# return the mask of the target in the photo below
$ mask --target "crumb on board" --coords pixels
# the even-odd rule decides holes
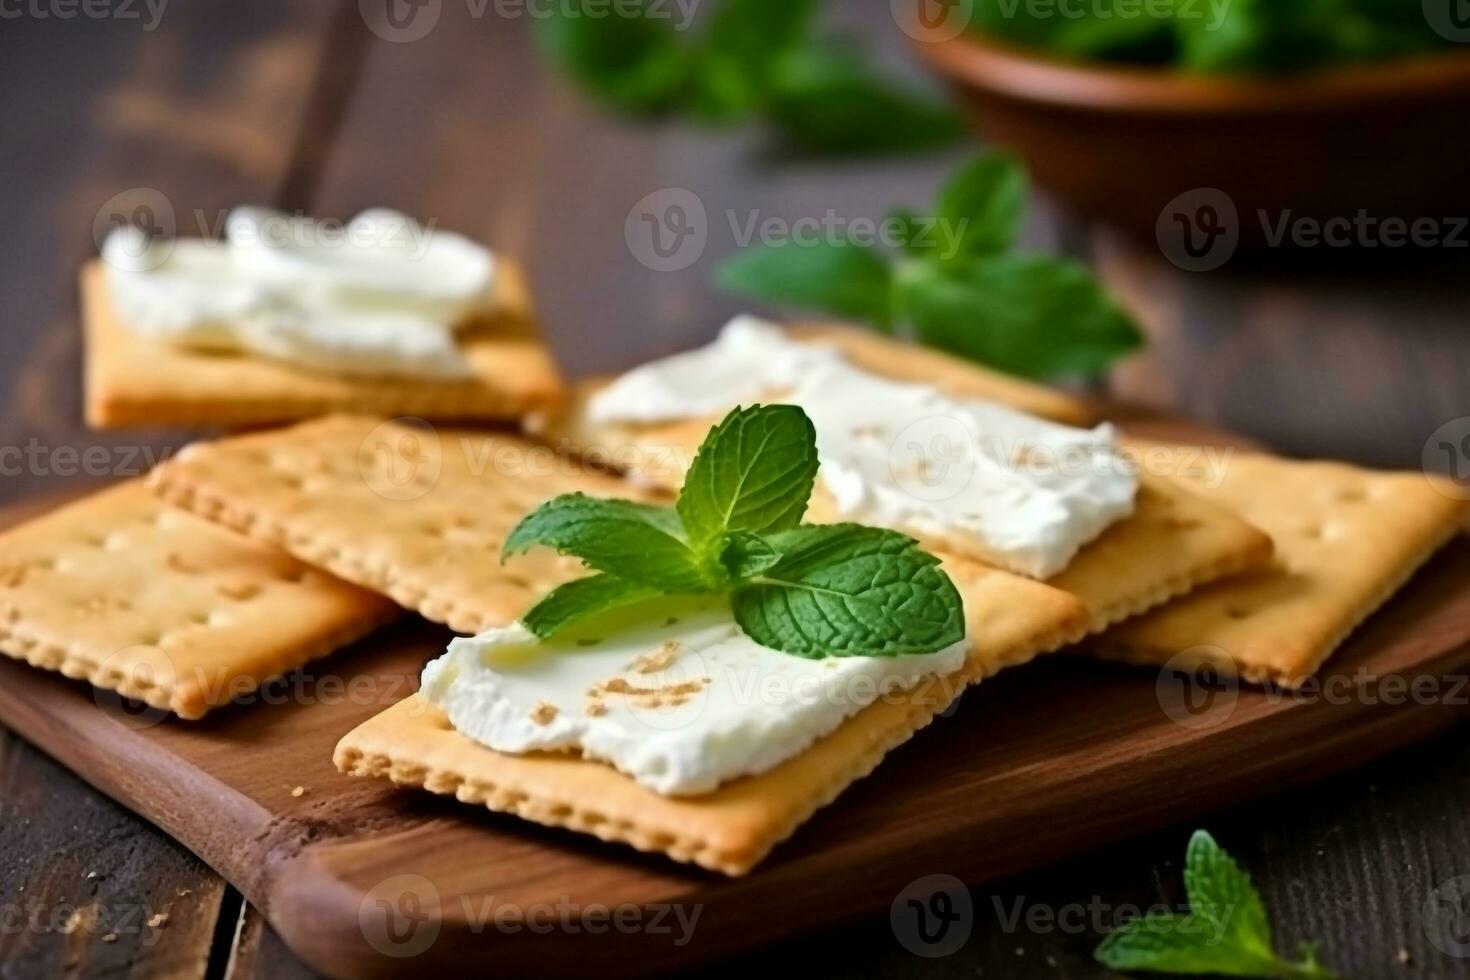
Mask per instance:
[[[663,641],[657,649],[639,656],[632,665],[632,669],[638,673],[647,674],[654,673],[667,667],[675,660],[681,648],[680,643],[676,640],[671,639]]]
[[[547,725],[557,716],[558,710],[556,706],[546,701],[539,701],[533,708],[530,715],[532,721],[540,725]]]
[[[304,786],[298,785],[293,788],[290,792],[292,797],[299,798],[305,795],[306,790]]]
[[[608,710],[606,704],[600,701],[593,700],[588,703],[585,708],[585,713],[590,716],[596,717],[601,716],[606,714]]]

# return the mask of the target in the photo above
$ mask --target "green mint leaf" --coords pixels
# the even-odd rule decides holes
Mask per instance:
[[[1039,378],[1067,375],[1094,376],[1141,345],[1141,335],[1129,316],[1106,293],[1086,266],[1071,260],[1026,256],[990,256],[957,267],[909,263],[900,278],[899,305],[923,342],[1012,374]]]
[[[548,10],[551,15],[540,20],[538,33],[542,49],[549,60],[590,95],[616,109],[633,113],[654,113],[671,108],[684,89],[689,70],[688,57],[669,19],[649,17],[645,4],[630,14],[625,6],[606,7],[595,0],[568,0]]]
[[[818,466],[814,426],[801,409],[788,404],[735,409],[707,435],[687,473],[676,508],[692,548],[707,555],[717,538],[726,532],[745,531],[761,533],[796,527],[806,511]]]
[[[1272,954],[1271,930],[1264,904],[1246,872],[1214,840],[1207,832],[1200,830],[1193,834],[1188,844],[1183,875],[1192,914],[1213,921],[1232,944],[1268,955]]]
[[[696,60],[692,105],[698,114],[710,121],[727,121],[753,112],[763,104],[777,61],[802,43],[809,32],[815,7],[814,0],[725,0],[714,13]]]
[[[1331,980],[1335,976],[1321,964],[1310,944],[1301,946],[1301,962],[1291,962],[1278,957],[1273,948],[1270,925],[1263,902],[1246,873],[1205,831],[1198,831],[1191,837],[1186,854],[1184,877],[1191,908],[1187,915],[1168,913],[1150,915],[1125,924],[1105,938],[1093,954],[1099,963],[1116,970],[1279,978],[1291,980]]]
[[[947,230],[947,234],[958,237],[959,248],[953,257],[939,256],[945,260],[962,260],[1003,252],[1014,243],[1020,228],[1027,187],[1024,169],[1015,159],[1007,155],[996,153],[983,156],[958,170],[945,184],[937,197],[935,217]]]
[[[722,536],[719,548],[719,561],[730,581],[738,583],[758,575],[778,563],[782,556],[766,539],[757,534],[747,531],[735,531]]]
[[[964,128],[951,106],[871,75],[860,59],[847,50],[829,45],[812,45],[790,54],[776,67],[766,115],[790,145],[812,154],[869,154],[925,151],[948,145],[958,139]]]
[[[626,581],[607,574],[598,574],[563,584],[552,590],[521,617],[523,625],[539,638],[546,639],[566,627],[615,609],[657,598],[662,594],[659,589]]]
[[[678,535],[678,518],[672,511],[622,500],[604,500],[577,493],[551,499],[521,521],[508,537],[502,553],[508,557],[540,544],[579,558],[588,566],[634,583],[673,593],[706,591],[713,585],[697,556]]]
[[[876,249],[861,247],[845,241],[805,245],[790,241],[777,245],[752,245],[725,259],[716,269],[715,280],[718,287],[746,297],[867,322],[883,328],[891,326],[892,278],[890,265]]]
[[[850,524],[804,526],[767,537],[770,544],[783,555],[782,559],[733,593],[732,606],[738,625],[758,643],[789,654],[812,658],[849,655],[887,656],[936,652],[963,639],[965,630],[961,597],[935,557],[922,551],[914,541],[896,532]]]

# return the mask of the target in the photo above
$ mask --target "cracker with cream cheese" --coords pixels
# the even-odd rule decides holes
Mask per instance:
[[[86,264],[81,273],[81,300],[85,345],[85,413],[88,424],[97,429],[160,425],[248,426],[296,420],[341,410],[441,419],[507,419],[555,405],[562,392],[558,371],[536,328],[522,269],[499,257],[494,284],[496,313],[485,323],[468,327],[458,339],[475,375],[470,379],[361,378],[321,373],[255,356],[191,351],[139,336],[122,323],[109,299],[105,270],[100,260]]]
[[[511,621],[553,586],[583,573],[577,564],[539,549],[502,565],[497,554],[518,518],[550,496],[575,490],[606,496],[630,496],[628,483],[573,465],[547,448],[513,437],[480,432],[432,431],[356,417],[338,417],[192,447],[158,468],[153,484],[167,499],[294,552],[461,631],[475,632]],[[1153,597],[1152,589],[1182,587],[1202,566],[1190,559],[1163,559],[1169,571],[1130,591],[1099,591],[1097,608],[1069,591],[949,555],[944,564],[964,599],[971,648],[962,671],[865,708],[807,751],[766,773],[731,783],[712,794],[682,801],[662,797],[606,765],[562,756],[511,756],[486,749],[449,728],[441,715],[418,697],[384,713],[344,739],[337,755],[340,768],[356,774],[384,776],[549,824],[567,826],[733,874],[747,870],[815,811],[946,707],[965,685],[1078,639],[1095,625]],[[1214,520],[1217,508],[1184,495],[1169,498],[1145,492],[1139,510],[1162,534],[1172,520],[1230,530],[1238,524]],[[1120,548],[1105,537],[1096,544],[1114,561]]]
[[[1158,610],[1119,625],[1088,643],[1098,655],[1141,664],[1192,667],[1205,662],[1247,680],[1297,686],[1313,675],[1358,624],[1391,597],[1430,556],[1461,529],[1467,509],[1452,487],[1418,472],[1377,472],[1335,462],[1300,462],[1259,454],[1236,453],[1216,474],[1187,464],[1196,453],[1188,448],[1149,445],[1150,458],[1176,457],[1178,477],[1203,498],[1230,508],[1270,534],[1275,542],[1275,561],[1259,570],[1203,588]]]
[[[137,480],[95,494],[0,534],[0,652],[192,720],[258,687],[261,683],[329,653],[398,615],[400,611],[379,595],[338,580],[286,554],[165,504]]]

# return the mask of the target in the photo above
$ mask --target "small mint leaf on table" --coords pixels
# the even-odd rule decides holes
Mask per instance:
[[[1192,836],[1186,854],[1184,877],[1191,908],[1189,914],[1159,913],[1131,921],[1108,935],[1094,952],[1095,960],[1111,969],[1129,972],[1139,971],[1306,980],[1333,980],[1335,975],[1321,964],[1309,943],[1301,947],[1302,962],[1285,961],[1275,953],[1268,916],[1264,904],[1245,871],[1202,829]]]
[[[731,604],[738,624],[760,644],[794,655],[815,658],[846,655],[889,656],[935,652],[963,640],[965,628],[961,598],[936,558],[920,549],[916,542],[897,532],[851,524],[804,526],[768,536],[769,542],[783,558],[734,591]]]
[[[574,555],[590,567],[628,581],[670,593],[706,591],[713,586],[697,556],[681,538],[678,517],[672,510],[621,500],[598,499],[578,493],[560,496],[543,504],[519,523],[505,542],[503,555],[509,557],[537,545],[549,546],[560,553]]]
[[[626,581],[607,574],[598,574],[568,582],[554,589],[522,616],[522,624],[538,638],[547,639],[561,629],[616,609],[651,600],[663,594],[659,589]]]
[[[796,527],[805,513],[818,467],[814,427],[803,411],[794,405],[774,405],[734,410],[706,436],[687,474],[676,508],[691,547],[706,555],[722,533],[734,531],[767,532]]]

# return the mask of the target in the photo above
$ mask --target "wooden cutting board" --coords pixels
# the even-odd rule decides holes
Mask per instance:
[[[618,975],[686,965],[889,908],[902,888],[926,874],[949,874],[973,883],[1009,874],[1346,768],[1412,742],[1465,716],[1470,693],[1454,678],[1470,669],[1470,542],[1461,537],[1434,559],[1401,594],[1362,627],[1329,666],[1324,696],[1307,697],[1189,684],[1185,679],[1060,654],[1005,673],[968,692],[952,715],[938,720],[814,818],[749,876],[733,880],[567,832],[543,828],[425,793],[338,775],[330,762],[335,742],[358,723],[413,691],[421,664],[442,651],[448,632],[411,618],[199,723],[186,724],[137,713],[82,685],[0,657],[0,720],[189,847],[259,906],[295,952],[333,976],[383,976],[450,968],[553,975],[580,966]],[[1199,431],[1172,424],[1149,427],[1151,437],[1199,438]],[[0,513],[1,526],[57,502],[38,501]],[[1403,697],[1416,677],[1436,686],[1436,697]]]

